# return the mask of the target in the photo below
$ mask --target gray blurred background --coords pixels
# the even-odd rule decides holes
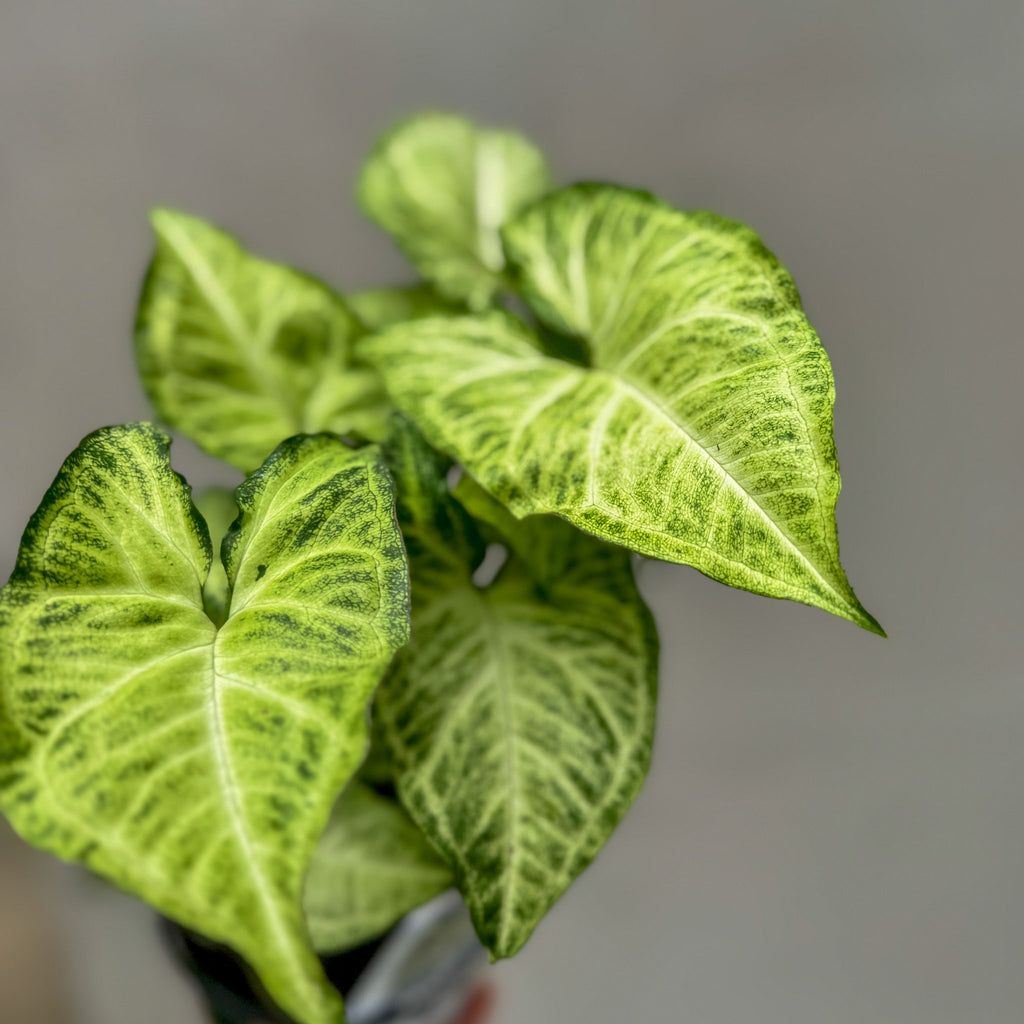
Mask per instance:
[[[647,788],[611,842],[513,961],[493,969],[501,990],[498,1024],[676,1024],[1018,1024],[1024,1017],[1024,863],[1021,484],[1024,123],[1024,4],[1007,2],[780,0],[522,0],[504,4],[450,0],[0,0],[0,570],[12,566],[21,529],[65,455],[93,427],[147,416],[129,349],[134,300],[151,244],[145,214],[152,204],[174,204],[225,225],[261,254],[296,263],[345,289],[403,279],[406,270],[388,242],[358,216],[350,197],[358,164],[375,134],[396,117],[428,105],[523,129],[545,149],[562,179],[601,178],[650,187],[681,207],[708,207],[753,224],[794,274],[837,375],[836,433],[845,485],[837,513],[845,567],[862,600],[891,633],[886,642],[815,610],[728,590],[683,567],[648,564],[642,581],[663,632],[662,697],[655,761]],[[188,1024],[200,1020],[198,1002],[161,953],[147,909],[26,848],[0,826],[0,1021],[9,1024]],[[179,442],[178,465],[200,484],[223,471]]]

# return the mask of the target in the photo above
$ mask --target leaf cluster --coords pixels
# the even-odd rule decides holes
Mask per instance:
[[[239,951],[283,1010],[304,1024],[338,1024],[344,1010],[317,957],[376,939],[412,908],[455,885],[493,958],[512,955],[608,838],[644,782],[654,734],[658,636],[632,575],[636,554],[689,565],[726,585],[813,605],[881,633],[855,596],[839,562],[834,513],[840,483],[832,434],[833,383],[828,360],[786,272],[750,229],[708,212],[683,213],[647,194],[595,183],[554,189],[544,157],[523,137],[431,113],[402,122],[382,137],[364,165],[357,192],[364,212],[391,234],[420,275],[413,285],[343,294],[294,269],[257,258],[212,224],[168,209],[153,213],[156,247],[139,303],[134,343],[142,381],[162,427],[140,422],[96,430],[67,459],[26,530],[13,576],[0,594],[0,809],[29,843],[85,865],[187,926]],[[241,487],[198,496],[170,467],[168,427],[248,474]]]

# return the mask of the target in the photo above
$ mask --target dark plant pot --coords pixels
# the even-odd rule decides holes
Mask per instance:
[[[458,895],[451,891],[412,912],[379,940],[322,960],[327,976],[345,997],[348,1024],[487,1024],[493,999],[493,988],[480,977],[486,958]],[[165,920],[165,932],[176,957],[201,987],[216,1024],[295,1024],[276,1007],[244,963],[229,950]]]

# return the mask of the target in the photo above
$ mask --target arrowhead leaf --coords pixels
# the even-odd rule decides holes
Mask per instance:
[[[315,947],[321,954],[334,954],[376,939],[413,909],[452,886],[451,873],[416,826],[393,800],[386,799],[361,783],[352,782],[338,803],[315,852],[306,883],[304,901],[306,918]]]
[[[359,201],[365,213],[393,237],[423,277],[433,282],[445,297],[466,302],[473,310],[485,307],[502,287],[504,260],[499,230],[510,217],[550,188],[550,177],[544,158],[533,145],[516,133],[478,128],[465,118],[449,114],[432,113],[417,115],[397,124],[377,142],[363,168],[358,187]]]
[[[648,196],[609,186],[580,186],[560,191],[534,205],[505,229],[506,249],[521,278],[523,295],[548,326],[586,342],[591,365],[579,367],[542,355],[531,332],[510,317],[494,314],[403,323],[360,343],[360,351],[381,371],[393,403],[418,422],[430,443],[461,461],[477,480],[517,516],[554,512],[592,534],[652,557],[688,564],[731,586],[814,605],[880,633],[882,629],[857,601],[840,564],[834,512],[840,484],[832,432],[833,381],[827,356],[803,312],[791,278],[749,229],[710,213],[681,213]]]
[[[209,453],[250,472],[286,437],[323,430],[371,439],[383,437],[388,410],[375,373],[352,362],[352,343],[364,331],[339,296],[319,281],[290,268],[250,256],[232,237],[199,219],[166,209],[151,214],[158,245],[141,295],[136,324],[136,353],[143,384],[158,414]]]
[[[513,553],[491,586],[480,590],[471,581],[483,547],[475,524],[445,489],[442,464],[407,423],[397,423],[387,451],[399,492],[399,514],[409,551],[413,585],[413,638],[379,692],[374,709],[394,766],[398,793],[408,812],[450,864],[480,937],[496,957],[512,956],[523,944],[545,913],[599,850],[638,792],[647,770],[653,734],[658,644],[652,620],[636,589],[627,552],[602,543],[551,517],[526,521],[507,542]],[[524,547],[544,547],[562,552],[558,574],[538,581],[520,554]]]
[[[212,560],[207,527],[194,508],[184,481],[169,468],[167,436],[147,424],[133,424],[92,433],[68,458],[27,528],[12,579],[0,594],[0,807],[24,839],[67,860],[81,862],[185,925],[233,947],[249,961],[279,1005],[302,1024],[337,1024],[344,1019],[340,999],[325,979],[308,939],[301,908],[303,878],[334,800],[361,760],[366,746],[366,706],[380,675],[407,635],[407,577],[389,478],[374,448],[353,451],[329,435],[292,439],[282,445],[237,492],[241,516],[224,545],[230,591],[228,617],[219,630],[204,612],[203,587]]]

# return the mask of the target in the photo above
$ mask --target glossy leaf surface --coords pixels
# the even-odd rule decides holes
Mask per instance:
[[[517,515],[556,512],[584,530],[652,557],[688,564],[729,585],[817,606],[879,633],[880,627],[858,602],[840,565],[834,511],[840,484],[832,431],[833,380],[827,356],[804,314],[791,279],[749,229],[709,213],[681,213],[646,195],[607,186],[579,186],[542,200],[506,229],[506,244],[527,301],[550,327],[581,338],[589,348],[591,366],[576,366],[538,353],[536,338],[516,321],[498,314],[404,323],[364,342],[361,349],[382,373],[394,404],[417,420],[431,443],[462,462],[478,481]]]
[[[520,948],[544,914],[596,854],[637,793],[647,770],[653,733],[656,681],[657,642],[653,624],[633,582],[628,553],[600,542],[551,517],[530,521],[506,541],[513,553],[492,584],[481,590],[471,580],[484,548],[475,524],[446,490],[442,464],[407,425],[397,428],[387,455],[398,487],[400,517],[409,552],[413,585],[413,639],[378,693],[375,710],[392,758],[399,795],[411,815],[449,862],[480,937],[496,957],[510,956]],[[544,547],[559,554],[553,572],[538,580],[519,553],[523,547]]]
[[[446,298],[464,301],[474,310],[486,306],[501,287],[505,262],[498,230],[510,217],[550,188],[550,176],[543,157],[531,143],[513,132],[482,129],[460,116],[436,113],[414,116],[398,124],[377,142],[363,169],[359,184],[359,201],[366,214],[392,236],[423,277],[433,282]]]
[[[159,415],[210,453],[250,472],[287,436],[324,430],[371,439],[382,437],[387,411],[375,373],[352,363],[351,345],[364,330],[337,295],[318,281],[295,270],[251,256],[232,237],[201,220],[164,209],[151,215],[158,243],[140,300],[136,328],[136,353],[144,387]]]
[[[315,948],[322,954],[331,954],[350,949],[379,937],[410,911],[453,885],[451,872],[397,803],[378,795],[369,787],[353,781],[339,801],[315,853],[306,882],[304,901],[306,917]]]
[[[18,738],[0,751],[0,807],[24,839],[67,860],[80,861],[186,926],[234,947],[253,965],[271,995],[302,1024],[337,1024],[343,1017],[340,999],[326,981],[308,939],[301,908],[303,878],[334,801],[366,751],[366,704],[393,652],[407,637],[407,576],[389,479],[373,447],[354,452],[328,435],[288,440],[237,492],[241,519],[224,544],[230,593],[227,619],[219,630],[204,611],[203,587],[212,560],[208,532],[190,500],[188,487],[169,467],[167,437],[146,423],[92,433],[69,457],[28,526],[12,578],[0,595],[0,725]]]

